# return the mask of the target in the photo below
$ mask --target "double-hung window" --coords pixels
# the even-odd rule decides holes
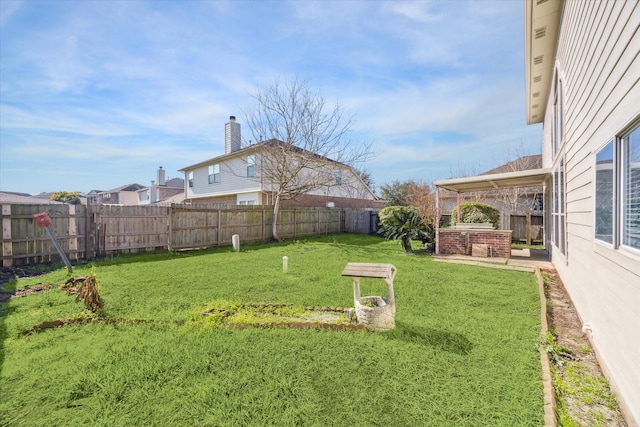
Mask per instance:
[[[614,141],[610,141],[607,145],[600,150],[596,155],[595,200],[595,238],[609,244],[613,244],[615,212],[614,199],[615,186],[614,157]]]
[[[636,249],[640,249],[640,124],[630,132],[621,138],[621,148],[622,180],[621,202],[622,208],[621,235],[622,245]]]
[[[192,188],[194,183],[193,180],[193,171],[189,171],[188,174],[188,187]]]
[[[625,133],[608,143],[596,153],[595,202],[595,239],[611,245],[615,248],[622,246],[636,250],[640,250],[640,121],[630,131]]]
[[[215,165],[210,165],[208,168],[208,180],[209,184],[220,183],[220,165],[218,164],[213,164]]]
[[[337,185],[341,185],[342,183],[342,170],[340,169],[336,169],[335,172],[335,184]]]
[[[247,165],[247,177],[254,177],[255,175],[255,155],[248,155],[246,159]]]
[[[556,165],[553,171],[552,204],[552,241],[558,248],[562,254],[566,255],[567,239],[565,203],[565,196],[566,192],[565,181],[564,137],[564,121],[563,100],[562,81],[556,73],[554,88],[553,120],[552,125],[552,150]]]
[[[562,157],[553,172],[552,207],[553,229],[553,242],[564,255],[566,253],[565,224],[565,196],[564,173],[564,160]]]

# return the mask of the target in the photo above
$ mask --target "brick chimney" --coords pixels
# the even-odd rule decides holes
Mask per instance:
[[[236,116],[230,116],[229,122],[225,124],[225,154],[228,154],[237,151],[241,148],[241,127],[239,123],[236,123]]]

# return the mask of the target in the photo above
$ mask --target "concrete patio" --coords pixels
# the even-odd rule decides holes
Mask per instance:
[[[474,257],[474,256],[435,254],[433,256],[434,261],[464,264],[503,269],[530,272],[534,272],[536,267],[543,268],[553,268],[553,264],[549,260],[548,252],[544,249],[511,248],[511,258],[483,257]]]

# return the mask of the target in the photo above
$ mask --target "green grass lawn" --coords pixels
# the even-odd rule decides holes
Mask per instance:
[[[160,254],[123,257],[75,268],[74,275],[88,275],[93,267],[105,305],[103,317],[149,320],[145,323],[89,323],[23,334],[40,322],[80,315],[83,306],[57,288],[41,294],[12,299],[3,305],[0,320],[0,425],[31,426],[81,425],[112,426],[258,426],[265,425],[352,426],[543,426],[543,397],[539,354],[540,330],[539,300],[535,278],[532,274],[434,262],[426,254],[406,255],[398,242],[347,234],[267,245],[245,245],[239,254],[226,248],[198,253]],[[395,280],[396,330],[385,333],[307,329],[265,328],[231,329],[203,321],[202,310],[214,301],[287,303],[302,306],[353,306],[352,281],[340,275],[347,262],[391,262],[399,269]],[[62,284],[69,276],[64,268],[46,275],[21,280],[8,286],[22,287],[39,283]],[[363,280],[363,295],[384,295],[386,291],[383,281]],[[282,273],[282,256],[289,256],[289,273]]]

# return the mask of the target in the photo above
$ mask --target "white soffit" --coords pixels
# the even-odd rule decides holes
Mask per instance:
[[[463,192],[489,190],[503,188],[523,187],[543,185],[546,180],[551,176],[551,169],[547,168],[535,169],[529,170],[477,176],[435,181],[433,185],[456,192]]]
[[[525,0],[525,61],[527,116],[527,124],[543,122],[553,75],[556,49],[559,31],[563,0]]]

